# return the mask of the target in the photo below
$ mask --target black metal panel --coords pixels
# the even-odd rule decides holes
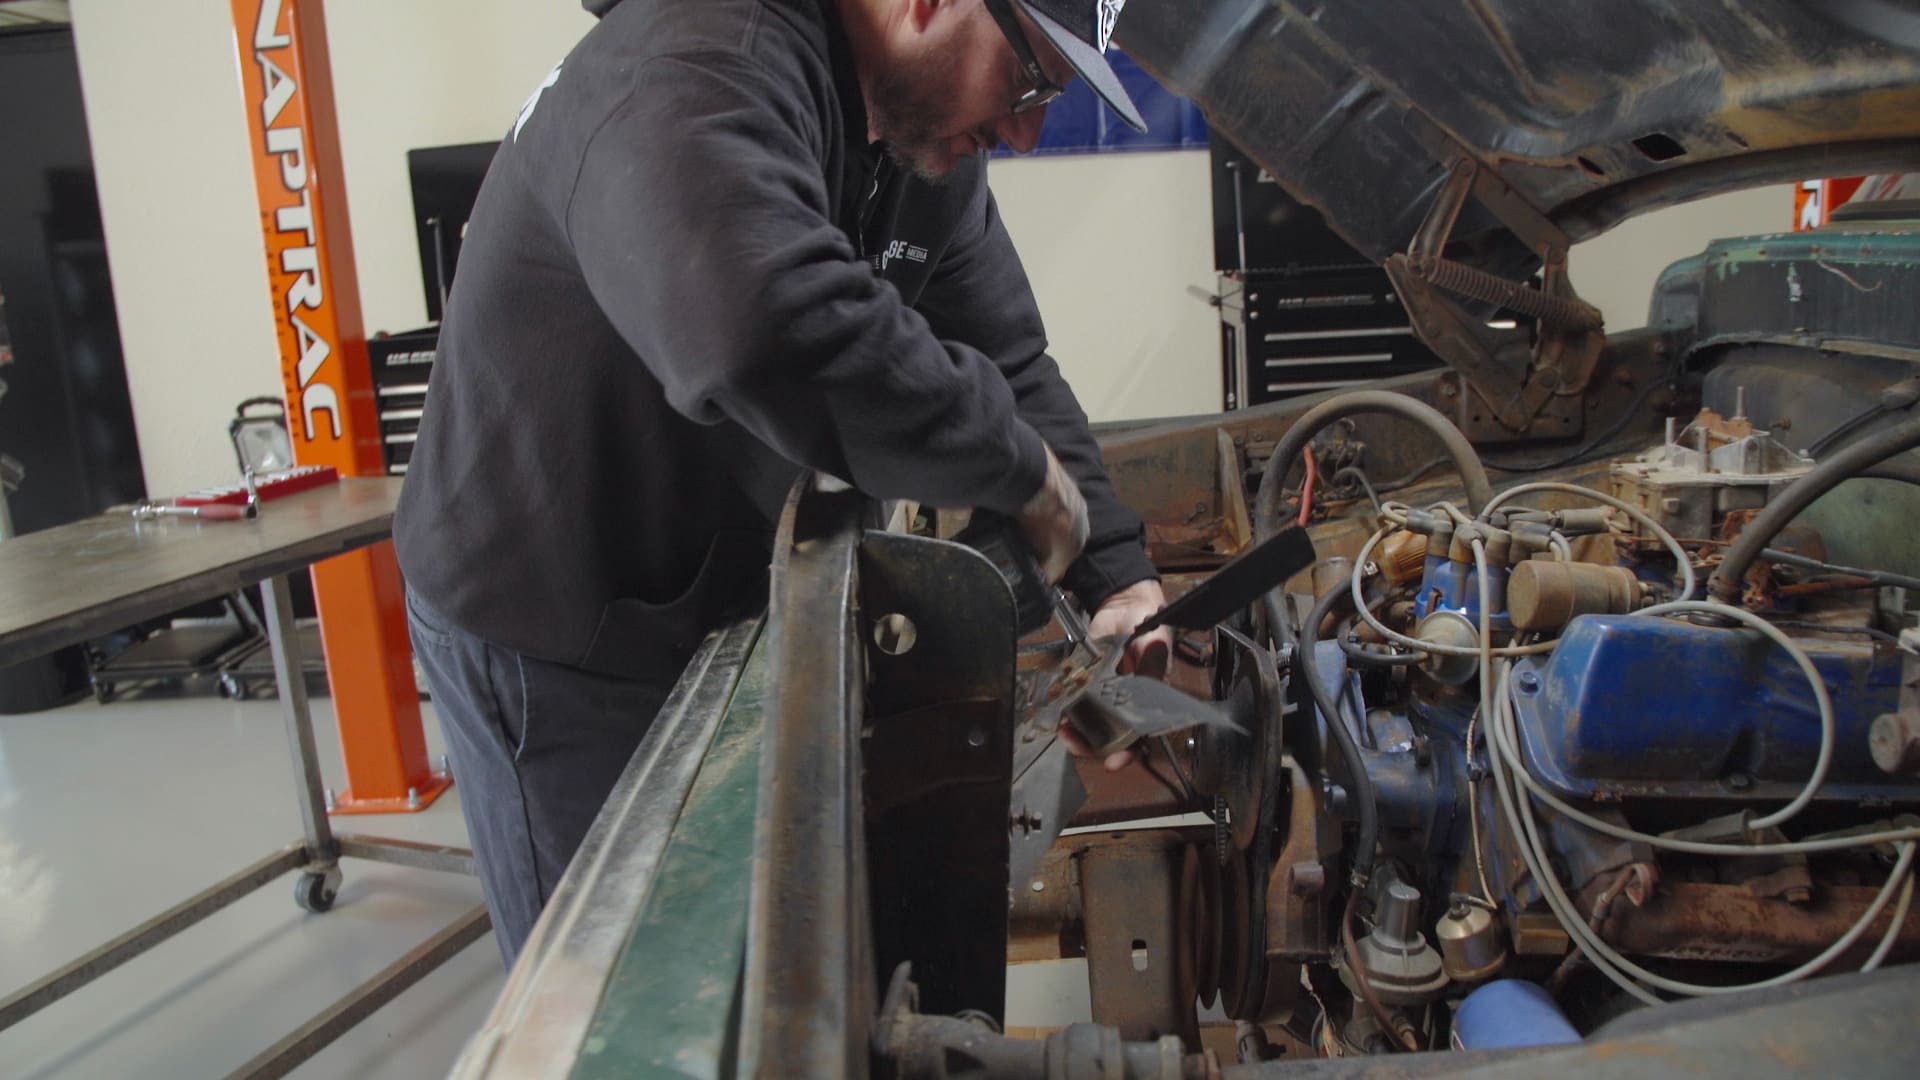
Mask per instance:
[[[0,279],[14,362],[0,367],[8,391],[0,402],[0,450],[21,461],[25,479],[9,498],[14,528],[23,534],[72,521],[116,503],[140,499],[145,490],[120,344],[72,33],[64,29],[0,34],[0,98],[11,105],[0,112]]]
[[[1013,596],[989,560],[961,544],[869,531],[861,548],[859,631],[869,646],[868,732],[863,749],[870,906],[874,920],[876,973],[884,980],[902,961],[911,962],[925,1011],[944,1014],[970,1009],[1001,1017],[1005,998],[1015,641]],[[897,632],[904,618],[914,629],[910,646],[895,633],[883,635],[887,647],[874,643],[883,619]]]
[[[482,182],[500,143],[490,142],[409,150],[407,157],[428,320],[437,322],[442,318],[444,299],[452,283],[467,224]]]
[[[0,493],[0,538],[51,528],[146,494],[122,354],[72,34],[63,27],[0,32],[0,139],[0,383],[0,451],[22,469],[17,490]],[[78,648],[0,669],[0,713],[47,708],[86,686],[86,657]]]
[[[1215,269],[1223,272],[1264,273],[1299,273],[1332,268],[1363,268],[1375,265],[1332,230],[1319,211],[1296,200],[1269,172],[1225,138],[1215,133],[1209,140],[1211,167]]]

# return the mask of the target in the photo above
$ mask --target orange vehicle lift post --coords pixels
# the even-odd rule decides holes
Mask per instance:
[[[322,0],[231,0],[292,443],[297,463],[333,465],[343,476],[385,476],[349,226]],[[426,750],[406,628],[403,586],[390,543],[316,563],[312,571],[324,651],[349,785],[330,801],[335,814],[423,810],[452,782],[446,773],[432,771]]]

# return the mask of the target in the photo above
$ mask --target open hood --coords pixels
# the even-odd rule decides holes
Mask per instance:
[[[1908,0],[1297,0],[1131,0],[1118,24],[1115,41],[1165,84],[1201,104],[1211,122],[1375,262],[1407,250],[1461,156],[1501,181],[1464,203],[1449,238],[1452,258],[1504,274],[1523,272],[1538,242],[1516,242],[1509,214],[1494,214],[1490,201],[1514,199],[1513,213],[1536,212],[1572,242],[1588,238],[1637,213],[1723,190],[1826,176],[1920,170],[1920,5]]]

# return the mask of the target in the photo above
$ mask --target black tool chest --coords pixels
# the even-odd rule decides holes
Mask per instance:
[[[1441,361],[1416,338],[1384,270],[1364,259],[1326,225],[1318,212],[1297,202],[1239,150],[1216,135],[1211,140],[1214,234],[1222,347],[1223,407],[1229,410],[1441,366]]]
[[[387,474],[404,476],[416,440],[438,339],[438,328],[426,329],[372,338],[367,344],[376,396],[376,404]]]

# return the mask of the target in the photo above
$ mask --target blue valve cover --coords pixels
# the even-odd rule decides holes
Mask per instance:
[[[1811,772],[1819,746],[1819,717],[1812,690],[1792,658],[1756,630],[1705,627],[1666,618],[1598,615],[1573,619],[1553,654],[1523,659],[1514,668],[1513,685],[1523,757],[1534,777],[1566,797],[1622,796],[1662,798],[1781,799],[1793,796]],[[1837,740],[1824,798],[1920,800],[1920,778],[1891,777],[1871,761],[1867,735],[1874,718],[1896,707],[1902,663],[1898,651],[1866,642],[1797,638],[1823,676],[1836,709]]]

